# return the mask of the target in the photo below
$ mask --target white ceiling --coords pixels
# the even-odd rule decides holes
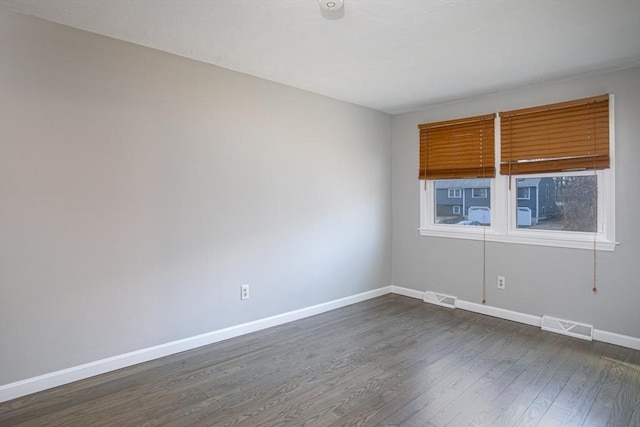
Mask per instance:
[[[198,60],[393,114],[420,108],[431,104],[465,99],[511,88],[565,79],[640,64],[640,0],[346,0],[342,17],[322,15],[317,0],[0,0],[5,8]]]

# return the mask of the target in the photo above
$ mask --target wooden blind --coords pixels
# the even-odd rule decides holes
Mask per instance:
[[[500,173],[505,175],[539,173],[589,169],[604,169],[609,167],[609,95],[596,97],[537,107],[500,113],[501,121],[501,148]]]
[[[419,179],[437,179],[480,178],[495,177],[494,114],[427,124],[419,124],[420,140]]]

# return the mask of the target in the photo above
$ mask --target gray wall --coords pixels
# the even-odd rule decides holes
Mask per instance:
[[[0,385],[73,366],[391,285],[390,117],[385,114],[186,59],[2,10],[1,14],[0,99],[1,128],[0,141]],[[240,302],[240,284],[251,284],[251,299]]]
[[[616,236],[620,244],[613,252],[597,252],[598,294],[592,294],[593,257],[591,251],[497,243],[487,243],[487,305],[535,315],[549,315],[592,324],[598,329],[640,338],[640,169],[637,164],[640,156],[640,68],[626,70],[553,84],[501,93],[470,101],[437,106],[426,110],[394,116],[392,120],[392,201],[393,231],[392,248],[393,284],[417,290],[432,290],[454,295],[464,300],[480,303],[482,292],[482,242],[419,236],[419,196],[417,176],[418,124],[527,107],[609,93],[615,94],[616,170]],[[497,274],[506,275],[507,288],[503,291],[496,288]]]

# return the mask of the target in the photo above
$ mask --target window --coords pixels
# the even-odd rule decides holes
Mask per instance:
[[[419,178],[425,180],[425,190],[429,187],[429,202],[423,201],[423,216],[428,216],[428,222],[433,225],[458,228],[463,225],[481,225],[480,221],[470,218],[469,208],[473,206],[466,202],[475,187],[490,187],[490,178],[495,177],[495,114],[448,121],[419,125],[420,141]],[[451,198],[462,199],[462,207],[458,200],[454,204],[450,202]],[[488,217],[482,216],[490,224],[490,213]],[[427,203],[430,208],[426,209]]]
[[[502,241],[531,244],[589,249],[607,250],[611,251],[615,249],[614,231],[614,201],[613,174],[610,168],[603,170],[589,170],[530,175],[525,178],[521,176],[512,177],[512,187],[524,184],[530,189],[530,199],[518,199],[508,200],[509,211],[506,220],[507,226]],[[531,186],[531,181],[538,181],[538,186]]]
[[[470,196],[477,187],[490,186],[490,179],[485,179],[480,178],[474,179],[438,180],[434,181],[434,192],[433,197],[434,203],[434,220],[436,224],[475,225],[490,224],[490,218],[489,199],[474,200]],[[452,188],[453,184],[461,188],[456,188],[457,199],[451,201]],[[481,212],[477,210],[481,208],[489,210]],[[482,188],[486,194],[487,188]]]
[[[534,178],[516,178],[517,186],[535,184],[535,187],[524,187],[533,192],[533,197],[521,198],[519,193],[522,188],[518,187],[517,219],[516,224],[517,228],[528,228],[540,230],[546,230],[593,233],[597,231],[597,176],[590,172],[582,172]],[[544,187],[553,187],[555,192],[540,191]]]
[[[577,248],[611,250],[615,249],[613,147],[613,94],[500,113],[496,119],[491,115],[420,125],[420,231],[422,235]],[[459,200],[455,205],[445,197],[458,194]],[[464,159],[471,161],[473,165],[460,166]],[[495,161],[499,162],[499,175],[494,172]],[[486,129],[488,123],[495,127],[495,133]],[[459,225],[481,225],[476,227],[463,227]],[[501,139],[492,141],[497,133]]]
[[[472,191],[472,198],[487,198],[487,189],[485,188],[473,188]]]
[[[457,189],[448,189],[448,198],[461,198],[461,189]]]
[[[517,189],[518,195],[518,200],[529,200],[530,198],[530,188],[525,186],[520,186],[521,184],[524,180],[518,180],[519,185]]]

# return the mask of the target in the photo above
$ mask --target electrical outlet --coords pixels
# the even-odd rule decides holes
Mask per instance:
[[[497,287],[500,289],[505,289],[506,281],[505,276],[498,276],[497,279]]]
[[[241,286],[241,300],[244,300],[249,299],[249,284],[245,284]]]

